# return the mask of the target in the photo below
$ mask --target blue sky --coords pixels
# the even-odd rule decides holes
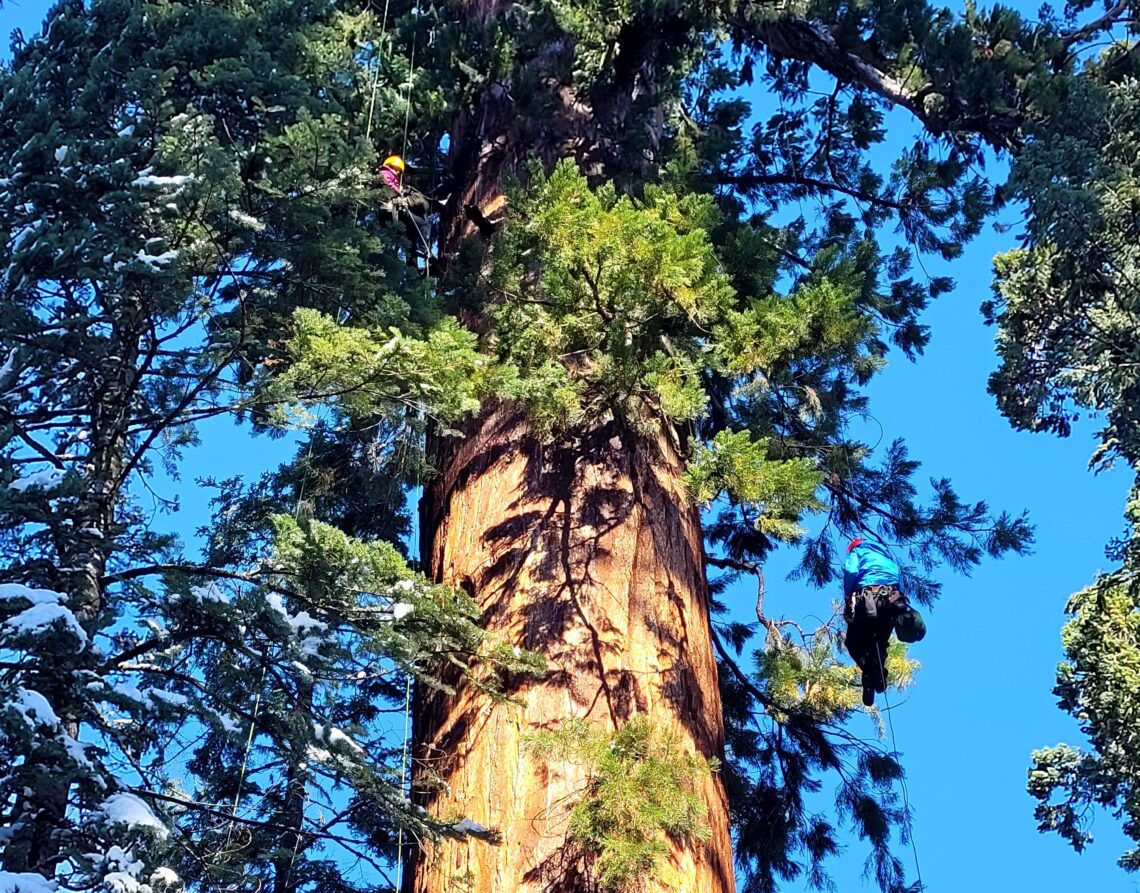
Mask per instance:
[[[1074,723],[1055,708],[1051,693],[1065,599],[1106,567],[1104,544],[1122,531],[1122,509],[1130,477],[1123,471],[1094,476],[1086,471],[1095,423],[1078,426],[1070,440],[1012,432],[986,392],[986,378],[994,366],[993,331],[982,324],[978,306],[988,294],[992,254],[1010,247],[1011,237],[987,229],[953,265],[924,259],[931,276],[949,272],[958,285],[923,317],[933,330],[933,342],[915,365],[893,355],[891,365],[871,386],[873,430],[882,427],[884,443],[901,434],[928,475],[949,476],[964,499],[985,499],[996,509],[1028,510],[1038,532],[1033,555],[985,563],[969,578],[946,574],[942,599],[928,615],[929,636],[911,652],[923,665],[915,685],[893,711],[894,728],[908,774],[910,800],[916,814],[915,836],[924,881],[930,891],[1033,890],[1037,893],[1083,890],[1116,893],[1135,890],[1140,882],[1114,866],[1127,844],[1111,816],[1096,816],[1093,845],[1080,857],[1059,839],[1037,834],[1024,781],[1032,748],[1078,739]],[[163,484],[164,496],[178,495],[184,511],[170,521],[189,536],[205,519],[206,492],[189,484],[195,477],[258,470],[287,455],[287,446],[261,438],[253,442],[227,422],[215,422],[204,432],[209,446],[190,452],[183,485]],[[827,615],[833,596],[781,579],[786,562],[777,556],[768,570],[768,609],[775,616]],[[0,11],[0,33],[19,28],[34,34],[48,4],[42,0],[6,0]],[[855,843],[834,868],[840,891],[872,888],[861,876],[863,850]],[[742,619],[748,620],[754,593],[744,584],[738,593]],[[875,735],[871,721],[859,732]]]
[[[1073,721],[1056,709],[1051,691],[1060,654],[1059,634],[1066,598],[1109,566],[1103,554],[1106,541],[1122,532],[1122,507],[1131,477],[1124,470],[1095,476],[1086,471],[1095,424],[1085,424],[1068,440],[1011,431],[986,392],[986,378],[994,367],[993,330],[983,325],[977,306],[988,294],[991,256],[1009,247],[1008,237],[986,230],[949,269],[959,284],[924,316],[935,336],[926,354],[914,365],[895,355],[890,367],[870,386],[871,410],[887,441],[902,434],[927,475],[949,476],[964,499],[986,499],[994,509],[1028,510],[1037,532],[1033,555],[986,562],[968,578],[945,573],[941,600],[927,613],[929,636],[910,651],[923,665],[915,683],[892,713],[906,771],[923,878],[928,890],[1032,890],[1042,893],[1081,890],[1122,893],[1136,889],[1139,881],[1114,865],[1128,844],[1110,815],[1095,816],[1093,845],[1081,856],[1057,838],[1037,834],[1025,785],[1030,750],[1062,741],[1080,742]],[[827,610],[825,595],[785,581],[769,572],[768,610],[795,616]],[[854,844],[836,872],[840,891],[859,890],[864,852]],[[941,264],[927,260],[931,274],[942,273]],[[874,735],[869,719],[862,732]],[[742,593],[747,609],[752,593]]]

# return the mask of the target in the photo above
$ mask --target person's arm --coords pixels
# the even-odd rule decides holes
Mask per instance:
[[[844,564],[843,582],[844,586],[844,594],[845,598],[850,598],[859,588],[859,582],[861,575],[861,564],[858,549],[847,555]]]
[[[422,217],[427,216],[431,209],[431,201],[422,193],[411,187],[405,187],[403,194],[405,207],[412,213]]]

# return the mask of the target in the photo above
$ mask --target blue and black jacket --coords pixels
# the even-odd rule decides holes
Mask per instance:
[[[901,574],[899,567],[882,544],[867,540],[856,540],[854,547],[849,550],[844,565],[844,594],[848,597],[870,586],[880,585],[900,588]]]

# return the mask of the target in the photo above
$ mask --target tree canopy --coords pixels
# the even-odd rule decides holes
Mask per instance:
[[[1120,461],[1135,469],[1140,452],[1135,354],[1138,306],[1135,275],[1138,239],[1134,208],[1138,193],[1136,61],[1133,47],[1123,40],[1087,60],[1078,76],[1057,79],[1039,94],[1043,115],[1028,131],[1025,146],[1016,154],[1007,193],[1028,208],[1021,246],[995,258],[994,298],[982,308],[997,327],[1000,365],[990,382],[1000,408],[1015,427],[1067,436],[1082,415],[1099,421],[1098,444],[1089,464],[1100,471]],[[1136,635],[1137,489],[1135,484],[1125,506],[1121,536],[1107,545],[1106,556],[1117,568],[1071,598],[1062,638],[1066,658],[1058,668],[1056,692],[1061,708],[1075,717],[1090,746],[1087,750],[1063,744],[1034,751],[1028,791],[1038,800],[1037,817],[1041,830],[1056,831],[1080,850],[1092,838],[1087,827],[1094,806],[1105,806],[1123,819],[1126,835],[1140,841],[1139,813],[1135,777],[1140,753],[1133,738],[1131,716],[1137,702],[1134,673],[1138,653]],[[1121,864],[1130,870],[1140,866],[1136,850],[1122,855]]]
[[[856,671],[841,659],[835,622],[805,632],[763,610],[763,563],[776,547],[799,549],[801,579],[820,587],[836,579],[836,544],[866,529],[895,544],[920,601],[938,596],[932,573],[1029,547],[1028,521],[963,498],[940,476],[925,485],[901,438],[879,453],[848,432],[869,407],[863,390],[891,354],[915,358],[932,337],[920,314],[952,284],[914,271],[922,252],[953,259],[1003,197],[979,170],[994,151],[1017,153],[1009,195],[1023,196],[1052,160],[1045,129],[1065,117],[1072,184],[1127,121],[1129,52],[1078,73],[1078,50],[1114,23],[1082,14],[1031,24],[1008,9],[947,11],[917,0],[858,3],[550,2],[495,4],[265,0],[62,0],[0,73],[0,586],[0,746],[4,873],[60,879],[69,889],[159,890],[178,881],[196,889],[390,890],[406,837],[494,836],[461,816],[426,816],[406,799],[401,717],[411,685],[470,686],[503,698],[513,677],[544,672],[541,658],[487,635],[469,596],[433,584],[407,558],[409,494],[432,473],[423,436],[460,437],[472,416],[504,401],[522,407],[547,438],[571,440],[600,419],[666,435],[685,456],[690,497],[706,509],[705,538],[716,592],[741,573],[759,577],[756,625],[715,620],[728,739],[724,775],[744,889],[763,892],[800,877],[823,888],[843,823],[868,845],[870,871],[885,892],[908,886],[893,844],[909,820],[896,792],[898,757],[851,735]],[[1038,379],[1014,369],[1041,341],[1023,305],[1047,293],[1018,285],[1055,268],[1057,293],[1098,302],[1097,324],[1075,323],[1060,343],[1128,386],[1127,297],[1097,291],[1108,260],[1055,260],[1043,238],[1033,261],[1003,260],[1003,355],[1016,383],[1002,407],[1052,427],[1057,398],[1105,409],[1103,390],[1055,373],[1070,361],[1047,358]],[[198,556],[139,500],[157,466],[176,472],[202,421],[227,414],[265,437],[289,432],[299,442],[295,460],[262,478],[215,481],[217,514]],[[448,203],[442,223],[486,218],[471,170],[493,164],[507,184],[507,212],[487,237],[441,232],[432,276],[407,261],[416,248],[388,222],[376,163],[392,150],[408,159],[416,186]],[[1127,270],[1131,204],[1107,187],[1090,224],[1114,238],[1095,247]],[[1131,460],[1125,409],[1106,433],[1107,449]],[[1081,116],[1057,116],[1058,103],[1088,93]],[[910,135],[887,134],[894,111],[914,119]],[[836,789],[832,814],[814,806],[824,781]],[[891,663],[903,682],[909,665],[900,649]]]

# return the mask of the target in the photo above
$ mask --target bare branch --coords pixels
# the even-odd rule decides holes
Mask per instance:
[[[761,566],[755,563],[736,560],[736,559],[707,556],[707,562],[716,567],[752,574],[757,578],[757,595],[755,610],[758,621],[769,630],[776,631],[777,624],[765,617],[763,608],[766,586],[763,571]]]
[[[7,421],[20,439],[44,460],[61,470],[66,470],[66,463],[52,451],[40,443],[28,434],[12,414],[6,411],[0,410],[0,417]]]
[[[773,708],[775,704],[768,695],[756,686],[743,671],[731,656],[714,628],[712,635],[714,645],[723,662],[747,691],[767,709]]]
[[[797,18],[784,18],[775,20],[740,23],[750,38],[760,43],[777,56],[814,65],[845,83],[859,86],[894,105],[909,110],[935,137],[956,133],[975,133],[995,149],[1012,149],[1017,143],[1021,117],[1013,113],[996,114],[989,110],[972,109],[947,97],[950,107],[936,110],[924,102],[926,92],[909,87],[902,81],[852,52],[841,47],[833,34],[824,25]],[[741,11],[749,5],[745,1]]]
[[[1129,7],[1129,0],[1119,0],[1100,17],[1072,32],[1062,35],[1061,40],[1065,51],[1069,50],[1072,46],[1080,41],[1112,26],[1130,20],[1125,14]]]

